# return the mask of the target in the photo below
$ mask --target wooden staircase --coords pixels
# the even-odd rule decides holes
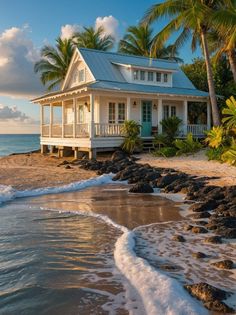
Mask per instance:
[[[155,139],[152,137],[150,138],[142,138],[143,146],[143,152],[149,152],[154,150],[155,149],[153,141]]]

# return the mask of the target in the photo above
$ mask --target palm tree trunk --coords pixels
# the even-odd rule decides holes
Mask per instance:
[[[213,125],[215,126],[219,126],[220,125],[220,121],[219,108],[218,108],[216,96],[212,70],[210,61],[210,57],[207,43],[205,30],[202,29],[201,32],[201,39],[203,51],[205,59],[207,73],[207,77],[209,92],[212,110]]]
[[[234,52],[232,50],[228,50],[230,51],[227,51],[228,58],[229,60],[230,66],[233,76],[235,82],[236,84],[236,60]]]

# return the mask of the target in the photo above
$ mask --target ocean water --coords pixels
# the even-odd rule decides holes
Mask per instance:
[[[48,188],[23,191],[17,191],[5,186],[0,186],[0,254],[0,315],[95,315],[99,314],[120,315],[194,315],[203,315],[208,313],[199,302],[190,296],[183,288],[183,283],[194,281],[212,276],[212,284],[228,283],[232,291],[234,281],[231,274],[218,274],[207,268],[209,261],[194,270],[190,267],[194,261],[185,254],[198,244],[193,243],[186,247],[184,243],[174,245],[170,240],[175,231],[182,232],[184,223],[174,202],[156,195],[137,195],[129,194],[126,186],[119,183],[111,184],[111,175],[104,175],[100,177],[53,189]],[[234,252],[227,244],[221,244],[224,255]],[[164,264],[177,266],[175,270],[161,268]],[[203,252],[207,248],[200,248]],[[205,246],[199,241],[200,246]]]
[[[22,153],[31,151],[39,149],[40,145],[40,139],[38,134],[10,134],[3,135],[5,134],[0,134],[0,156],[5,156],[14,153]]]

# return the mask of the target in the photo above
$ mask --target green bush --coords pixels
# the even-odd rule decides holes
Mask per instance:
[[[174,142],[174,144],[177,149],[176,155],[187,154],[195,153],[201,149],[202,147],[201,143],[197,140],[199,139],[194,139],[192,133],[188,133],[186,139],[180,140],[182,139],[176,139]]]
[[[124,124],[121,129],[121,134],[124,138],[124,141],[122,145],[122,149],[131,154],[136,150],[140,150],[142,147],[142,141],[139,135],[140,135],[140,129],[141,127],[136,121],[132,120],[128,120],[124,122]]]
[[[162,156],[168,158],[168,157],[172,157],[176,155],[176,151],[177,151],[175,147],[164,147],[160,148],[159,150],[157,150],[153,153],[155,157],[156,156]]]
[[[233,138],[232,137],[231,145],[221,156],[222,161],[230,164],[236,166],[236,140]]]
[[[221,155],[223,154],[224,150],[224,148],[223,147],[219,147],[217,148],[210,148],[206,151],[206,155],[208,158],[208,160],[214,160],[221,161]]]
[[[163,134],[168,138],[170,142],[173,142],[174,138],[178,136],[179,132],[180,124],[181,126],[182,121],[181,119],[175,116],[164,119],[161,121],[162,129]]]

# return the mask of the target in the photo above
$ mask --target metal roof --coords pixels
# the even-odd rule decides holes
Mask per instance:
[[[165,87],[146,85],[123,82],[98,81],[99,82],[91,83],[88,88],[97,89],[101,89],[117,91],[121,91],[147,93],[157,94],[178,95],[194,96],[199,97],[207,97],[210,95],[206,92],[195,89],[182,88],[174,87]]]
[[[150,58],[146,57],[130,55],[120,54],[121,53],[107,52],[84,48],[80,48],[79,50],[81,54],[94,76],[97,82],[98,81],[125,82],[126,81],[120,71],[118,66],[113,63],[135,66],[145,67],[153,69],[154,68],[166,70],[170,70],[177,71],[173,73],[173,87],[192,89],[195,89],[194,85],[190,81],[180,68],[177,62],[167,60]]]

